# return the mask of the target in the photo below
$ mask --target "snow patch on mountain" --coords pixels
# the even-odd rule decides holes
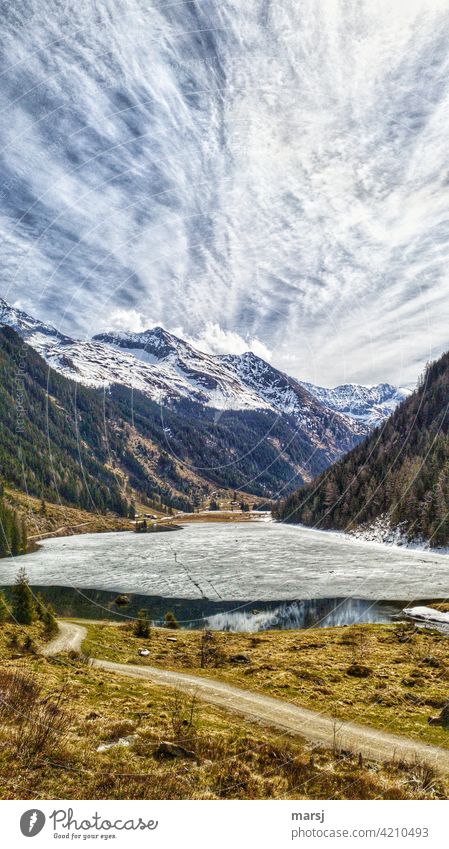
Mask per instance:
[[[186,400],[220,411],[268,411],[294,422],[296,429],[307,434],[315,446],[328,452],[330,460],[353,447],[355,443],[366,435],[374,424],[380,423],[404,396],[388,383],[373,388],[349,384],[329,390],[291,378],[250,351],[240,355],[213,355],[201,352],[184,340],[159,327],[137,333],[123,331],[97,334],[91,341],[76,340],[0,300],[0,322],[12,327],[57,371],[69,378],[91,387],[107,387],[117,383],[138,390],[159,404],[166,405],[176,401]]]
[[[345,414],[358,421],[365,423],[370,429],[380,425],[409,394],[411,390],[404,388],[398,388],[388,383],[384,383],[374,386],[365,386],[351,383],[340,385],[331,389],[314,385],[310,383],[302,382],[303,386],[312,394],[330,409]]]
[[[363,541],[373,543],[380,543],[392,546],[404,547],[421,550],[430,550],[429,542],[417,536],[412,538],[407,534],[405,523],[401,523],[393,526],[387,514],[383,514],[370,523],[366,523],[348,532],[351,537]],[[441,553],[444,549],[437,549]]]

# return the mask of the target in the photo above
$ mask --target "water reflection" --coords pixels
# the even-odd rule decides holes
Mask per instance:
[[[375,602],[361,599],[343,598],[314,599],[300,600],[280,604],[271,608],[257,609],[257,607],[223,611],[207,617],[204,625],[212,630],[223,630],[243,632],[254,632],[272,629],[302,629],[351,625],[358,623],[387,623],[397,618],[402,608],[400,604]]]

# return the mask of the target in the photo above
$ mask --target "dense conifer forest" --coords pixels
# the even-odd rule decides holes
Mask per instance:
[[[123,484],[114,473],[108,462],[112,453],[120,450],[123,440],[119,430],[107,432],[112,445],[107,440],[105,430],[105,412],[101,397],[89,390],[70,381],[51,370],[37,353],[23,342],[13,330],[4,326],[0,331],[0,472],[2,480],[24,491],[50,501],[60,501],[87,509],[112,510],[121,515],[126,514],[128,506],[122,494]]]
[[[142,498],[150,505],[191,511],[215,486],[244,490],[270,499],[280,489],[289,491],[304,480],[299,470],[307,467],[307,457],[313,456],[315,470],[324,469],[330,462],[325,450],[315,450],[304,434],[295,435],[295,425],[264,412],[214,411],[190,402],[162,408],[138,392],[131,392],[120,385],[108,387],[104,391],[83,386],[57,373],[8,326],[0,327],[0,480],[45,502],[59,503],[101,513],[111,512],[120,516],[132,515],[134,500]],[[1,554],[19,553],[26,548],[25,529],[20,516],[2,499],[3,533]]]
[[[0,557],[9,556],[17,556],[27,552],[27,533],[25,523],[23,519],[18,512],[12,509],[4,502],[2,485],[0,483]]]
[[[415,392],[401,404],[383,426],[375,431],[363,442],[311,483],[300,489],[276,507],[275,516],[285,522],[299,523],[323,529],[351,529],[387,515],[393,527],[400,525],[409,538],[424,538],[433,546],[448,545],[449,539],[449,352],[428,366]]]

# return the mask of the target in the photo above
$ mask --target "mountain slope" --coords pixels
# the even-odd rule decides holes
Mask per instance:
[[[250,480],[258,479],[258,487],[262,486],[260,477],[268,479],[266,494],[291,486],[289,481],[299,475],[298,481],[311,478],[362,438],[368,430],[366,426],[325,406],[297,381],[290,378],[252,354],[246,354],[241,357],[216,357],[198,351],[186,342],[158,327],[140,334],[125,333],[101,334],[89,342],[76,341],[1,301],[0,322],[14,328],[57,372],[91,388],[123,386],[143,395],[162,410],[172,409],[182,413],[186,404],[189,409],[188,415],[201,422],[208,433],[205,445],[210,441],[211,412],[214,424],[223,426],[225,413],[229,451],[224,458],[221,450],[221,466],[232,464],[241,453],[232,443],[235,438],[229,431],[245,431],[243,441],[253,458],[264,441],[269,455],[260,458],[261,466],[253,462],[248,472]],[[276,486],[273,464],[284,468]],[[241,486],[244,476],[237,474],[232,486]],[[285,461],[290,470],[288,475],[285,470]],[[217,430],[212,442],[220,436]]]
[[[190,510],[217,488],[236,489],[266,498],[312,476],[312,468],[324,469],[330,462],[329,451],[318,447],[303,433],[297,433],[293,423],[268,411],[224,411],[217,421],[214,410],[184,401],[162,408],[143,393],[120,385],[110,385],[108,392],[79,385],[57,373],[8,326],[0,329],[0,473],[5,481],[29,493],[89,510],[110,511],[125,515],[133,498],[146,499],[149,503]]]
[[[202,488],[214,484],[228,488],[244,489],[262,497],[275,497],[314,477],[364,437],[370,429],[365,419],[382,415],[381,403],[393,404],[393,388],[340,387],[335,390],[326,390],[304,384],[286,375],[251,352],[238,356],[213,356],[196,350],[192,345],[159,327],[140,333],[119,332],[99,334],[90,341],[75,340],[0,300],[0,323],[11,327],[60,374],[94,391],[106,390],[113,417],[118,417],[126,425],[119,454],[115,460],[136,489],[151,499],[156,492],[167,504],[186,507],[198,498]]]
[[[295,493],[278,506],[275,513],[279,519],[288,522],[298,522],[321,528],[349,529],[378,520],[383,516],[393,528],[399,527],[411,538],[423,538],[433,546],[449,544],[449,352],[429,366],[417,390],[398,407],[382,428],[378,428],[367,439],[310,484]]]
[[[397,388],[387,383],[380,384],[376,386],[369,387],[356,384],[345,384],[329,389],[302,382],[304,387],[330,409],[344,414],[372,428],[381,424],[410,393],[407,389]]]
[[[61,499],[87,509],[112,510],[122,515],[127,512],[127,505],[123,495],[123,483],[113,472],[110,463],[111,455],[122,451],[122,437],[118,429],[105,432],[105,409],[101,398],[90,390],[69,381],[49,369],[41,357],[10,328],[4,326],[0,331],[0,472],[3,479],[27,492],[53,500]]]

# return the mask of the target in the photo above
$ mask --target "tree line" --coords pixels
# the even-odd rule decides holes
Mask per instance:
[[[376,429],[368,438],[317,478],[277,505],[273,511],[276,518],[286,522],[299,523],[320,528],[349,530],[386,515],[393,527],[400,527],[409,538],[424,538],[433,546],[445,546],[449,541],[449,352],[437,361],[428,365],[415,392],[398,407],[384,425]]]
[[[3,487],[0,482],[0,557],[11,556],[17,556],[26,553],[27,549],[27,531],[25,522],[18,512],[7,505],[4,500],[3,495]]]
[[[11,622],[21,625],[28,626],[38,621],[42,623],[45,635],[49,639],[57,633],[58,629],[56,618],[53,610],[50,605],[45,603],[40,594],[34,595],[30,587],[26,571],[22,567],[17,574],[15,583],[11,591],[11,600],[7,599],[4,592],[0,591],[0,624]]]

